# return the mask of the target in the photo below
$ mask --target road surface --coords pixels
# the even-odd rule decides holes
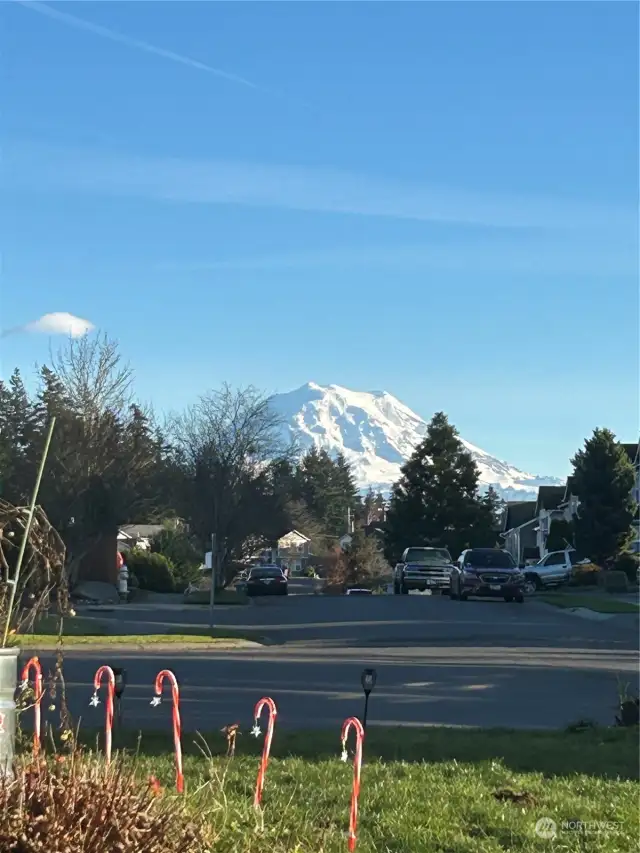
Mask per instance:
[[[65,664],[72,713],[83,716],[84,725],[99,725],[105,708],[89,708],[93,673],[102,662],[125,667],[129,678],[124,703],[125,722],[131,727],[168,726],[170,701],[155,709],[150,706],[154,676],[161,667],[174,670],[181,684],[184,730],[212,731],[235,721],[249,727],[254,702],[266,693],[278,702],[280,724],[294,728],[337,727],[347,715],[362,713],[360,674],[363,667],[375,666],[379,679],[370,704],[369,719],[372,724],[526,727],[556,728],[583,718],[611,724],[616,709],[618,681],[638,687],[637,628],[624,621],[591,622],[529,600],[523,605],[492,601],[453,602],[446,597],[404,596],[341,597],[291,596],[286,599],[264,599],[251,607],[227,607],[216,610],[216,623],[259,632],[273,639],[273,646],[235,651],[140,652],[67,652]],[[117,610],[120,632],[140,631],[143,623],[150,634],[182,625],[207,624],[208,609],[133,605]]]

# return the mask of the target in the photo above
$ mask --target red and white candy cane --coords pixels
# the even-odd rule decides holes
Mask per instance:
[[[254,736],[259,737],[261,733],[259,722],[262,711],[266,706],[269,710],[269,717],[267,731],[264,743],[257,779],[254,800],[254,806],[257,807],[261,804],[265,778],[270,752],[274,731],[275,723],[277,715],[277,708],[274,700],[269,697],[264,697],[257,702],[254,711],[254,726],[252,730]]]
[[[158,673],[155,682],[155,691],[156,695],[150,703],[154,706],[158,706],[161,702],[162,689],[165,678],[171,683],[173,708],[173,726],[176,772],[176,786],[178,793],[183,793],[184,789],[184,783],[181,740],[181,721],[179,707],[180,700],[178,683],[175,675],[169,670],[163,670]]]
[[[41,742],[40,738],[41,732],[41,703],[43,695],[43,681],[41,665],[37,656],[33,656],[25,665],[21,675],[22,689],[28,688],[30,674],[32,670],[34,674],[34,723],[33,752],[35,756],[39,753]]]
[[[362,724],[357,717],[349,717],[344,721],[341,734],[342,750],[342,757],[343,762],[348,762],[347,741],[350,729],[354,728],[356,735],[356,746],[354,758],[354,771],[350,811],[350,818],[348,840],[348,851],[355,851],[357,837],[356,833],[358,813],[358,802],[359,796],[363,746],[363,742],[365,733]]]
[[[111,667],[105,665],[100,667],[96,672],[94,678],[94,693],[89,703],[96,708],[100,703],[98,692],[101,686],[103,676],[107,676],[106,724],[105,722],[105,751],[107,764],[111,762],[112,744],[112,733],[114,713],[115,676]]]

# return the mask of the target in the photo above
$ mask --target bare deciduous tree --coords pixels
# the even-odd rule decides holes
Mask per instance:
[[[254,547],[267,536],[269,528],[277,523],[278,508],[275,504],[269,476],[271,464],[292,452],[284,443],[281,418],[270,407],[269,400],[252,387],[236,390],[226,384],[219,390],[205,394],[183,414],[175,417],[169,423],[177,465],[181,472],[184,513],[194,533],[205,543],[211,534],[215,534],[218,548],[217,560],[218,578],[224,573],[225,566],[242,557],[249,542]]]

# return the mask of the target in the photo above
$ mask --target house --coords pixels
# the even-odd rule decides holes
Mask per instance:
[[[500,535],[504,542],[504,547],[513,557],[515,561],[519,564],[532,557],[534,551],[537,547],[537,538],[535,529],[537,501],[521,501],[517,502],[507,502],[503,516],[503,528]]]
[[[165,526],[161,524],[129,524],[123,526],[118,530],[117,541],[118,549],[124,551],[136,548],[149,551],[152,539],[164,530]]]
[[[503,529],[501,535],[505,547],[519,564],[529,559],[540,559],[547,554],[546,543],[552,521],[557,520],[571,521],[578,512],[579,498],[575,489],[574,478],[570,476],[564,486],[540,486],[536,501],[508,503],[503,516]],[[636,478],[633,493],[636,501],[640,502],[640,444],[622,444],[635,468]],[[634,525],[635,536],[631,546],[632,551],[640,552],[640,524],[637,516]]]
[[[272,547],[262,552],[261,559],[266,562],[276,564],[287,569],[292,573],[301,572],[308,564],[309,560],[312,555],[310,538],[295,529],[283,533],[274,543]]]

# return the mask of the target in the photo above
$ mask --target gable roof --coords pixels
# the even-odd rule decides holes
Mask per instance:
[[[542,509],[549,510],[557,509],[563,503],[565,498],[566,486],[540,486],[538,492],[536,514]]]
[[[640,443],[630,444],[626,443],[622,443],[622,446],[627,454],[630,460],[634,465],[638,465],[640,454]]]
[[[164,525],[160,524],[128,524],[120,527],[118,533],[124,535],[124,538],[131,538],[135,539],[144,538],[151,538],[164,530]]]
[[[307,542],[311,541],[309,537],[306,536],[302,533],[295,529],[290,529],[285,531],[279,535],[277,541],[279,541],[287,536],[294,534]]]
[[[508,502],[504,526],[504,530],[507,531],[519,527],[528,522],[533,520],[536,516],[537,501],[521,501],[517,502]]]

